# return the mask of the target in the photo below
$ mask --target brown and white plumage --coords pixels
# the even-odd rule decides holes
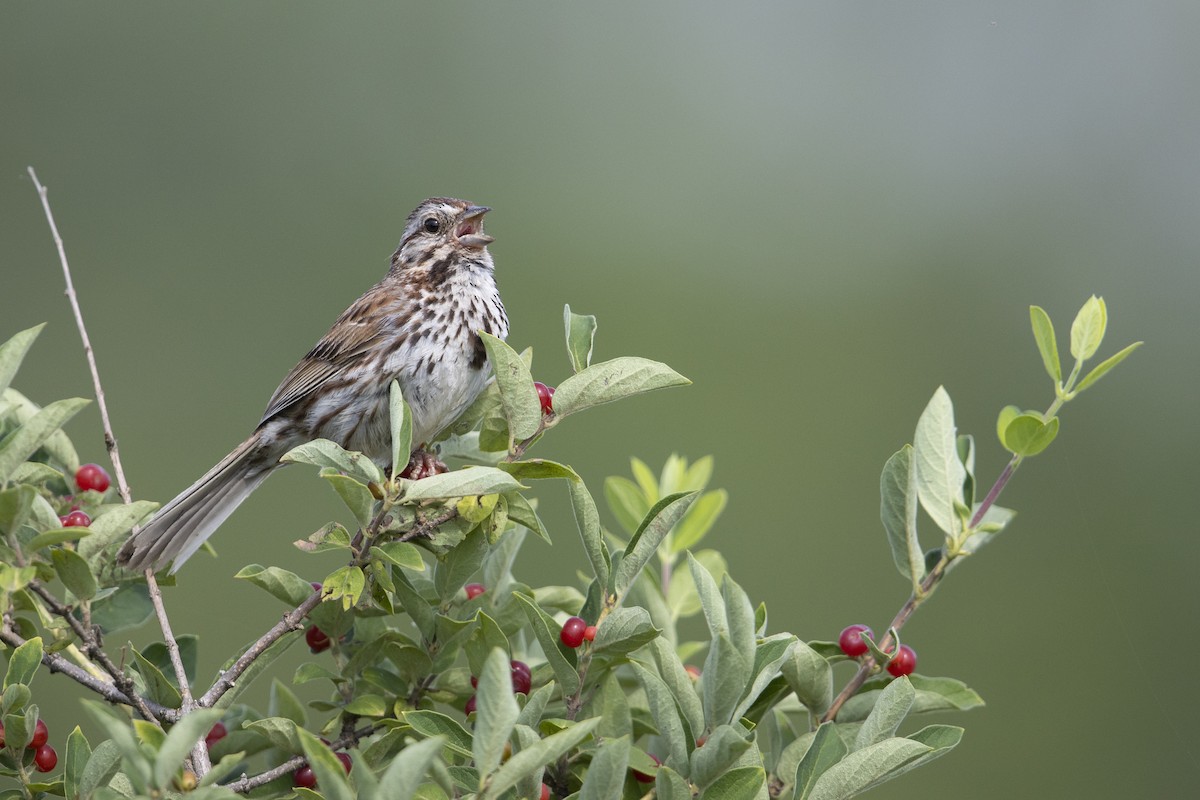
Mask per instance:
[[[479,329],[505,339],[509,323],[494,280],[494,266],[487,246],[493,239],[483,232],[482,217],[489,209],[450,198],[430,198],[411,213],[387,275],[350,306],[278,386],[255,432],[195,483],[157,512],[120,550],[117,561],[131,569],[160,568],[173,559],[175,571],[279,464],[279,458],[295,446],[317,438],[331,439],[347,449],[363,452],[383,467],[390,465],[389,386],[396,379],[412,411],[414,445],[426,444],[455,420],[484,389],[491,375]]]

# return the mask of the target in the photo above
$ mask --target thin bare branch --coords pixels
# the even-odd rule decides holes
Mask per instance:
[[[27,170],[39,194],[45,215],[57,248],[66,284],[66,294],[71,305],[84,348],[93,382],[103,426],[106,448],[108,452],[117,478],[120,495],[126,504],[131,503],[131,493],[122,468],[117,442],[113,432],[95,358],[74,287],[65,251],[65,245],[59,233],[48,199],[48,188],[41,184],[32,166],[28,166]]]
[[[240,779],[224,785],[225,788],[238,793],[244,793],[295,771],[307,762],[305,756],[296,756],[273,768],[253,776],[249,776],[244,773]],[[354,746],[361,740],[375,733],[383,725],[376,723],[349,733],[332,742],[330,746],[334,751]]]
[[[55,653],[43,653],[42,662],[50,671],[64,674],[111,702],[134,707],[147,719],[153,721],[161,720],[174,721],[178,719],[180,712],[141,698],[141,704],[145,709],[139,708],[137,703],[114,684],[95,677],[83,669]],[[0,628],[0,641],[14,648],[25,644],[26,640],[14,631],[7,624]]]

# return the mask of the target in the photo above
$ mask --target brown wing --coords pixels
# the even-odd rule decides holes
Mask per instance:
[[[274,393],[262,418],[261,424],[309,395],[372,349],[373,344],[385,335],[383,328],[379,323],[379,300],[373,289],[361,297],[345,311],[326,334],[283,380]]]

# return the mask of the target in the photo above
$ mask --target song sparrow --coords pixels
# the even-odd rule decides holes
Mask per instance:
[[[159,510],[119,551],[118,562],[132,569],[160,568],[173,559],[174,572],[279,464],[280,457],[295,446],[317,438],[327,438],[350,450],[363,452],[382,467],[391,466],[389,403],[391,381],[397,380],[412,411],[413,478],[437,464],[423,447],[462,413],[485,388],[491,372],[478,330],[506,338],[509,323],[494,280],[494,264],[486,246],[494,240],[483,231],[482,217],[490,209],[455,199],[433,198],[423,201],[410,215],[386,276],[352,304],[279,385],[254,433],[191,486]]]

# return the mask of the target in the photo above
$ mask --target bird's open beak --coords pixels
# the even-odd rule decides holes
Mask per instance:
[[[469,206],[461,218],[456,231],[456,237],[459,242],[469,247],[481,248],[494,241],[493,237],[483,232],[483,216],[492,209],[482,206]]]

